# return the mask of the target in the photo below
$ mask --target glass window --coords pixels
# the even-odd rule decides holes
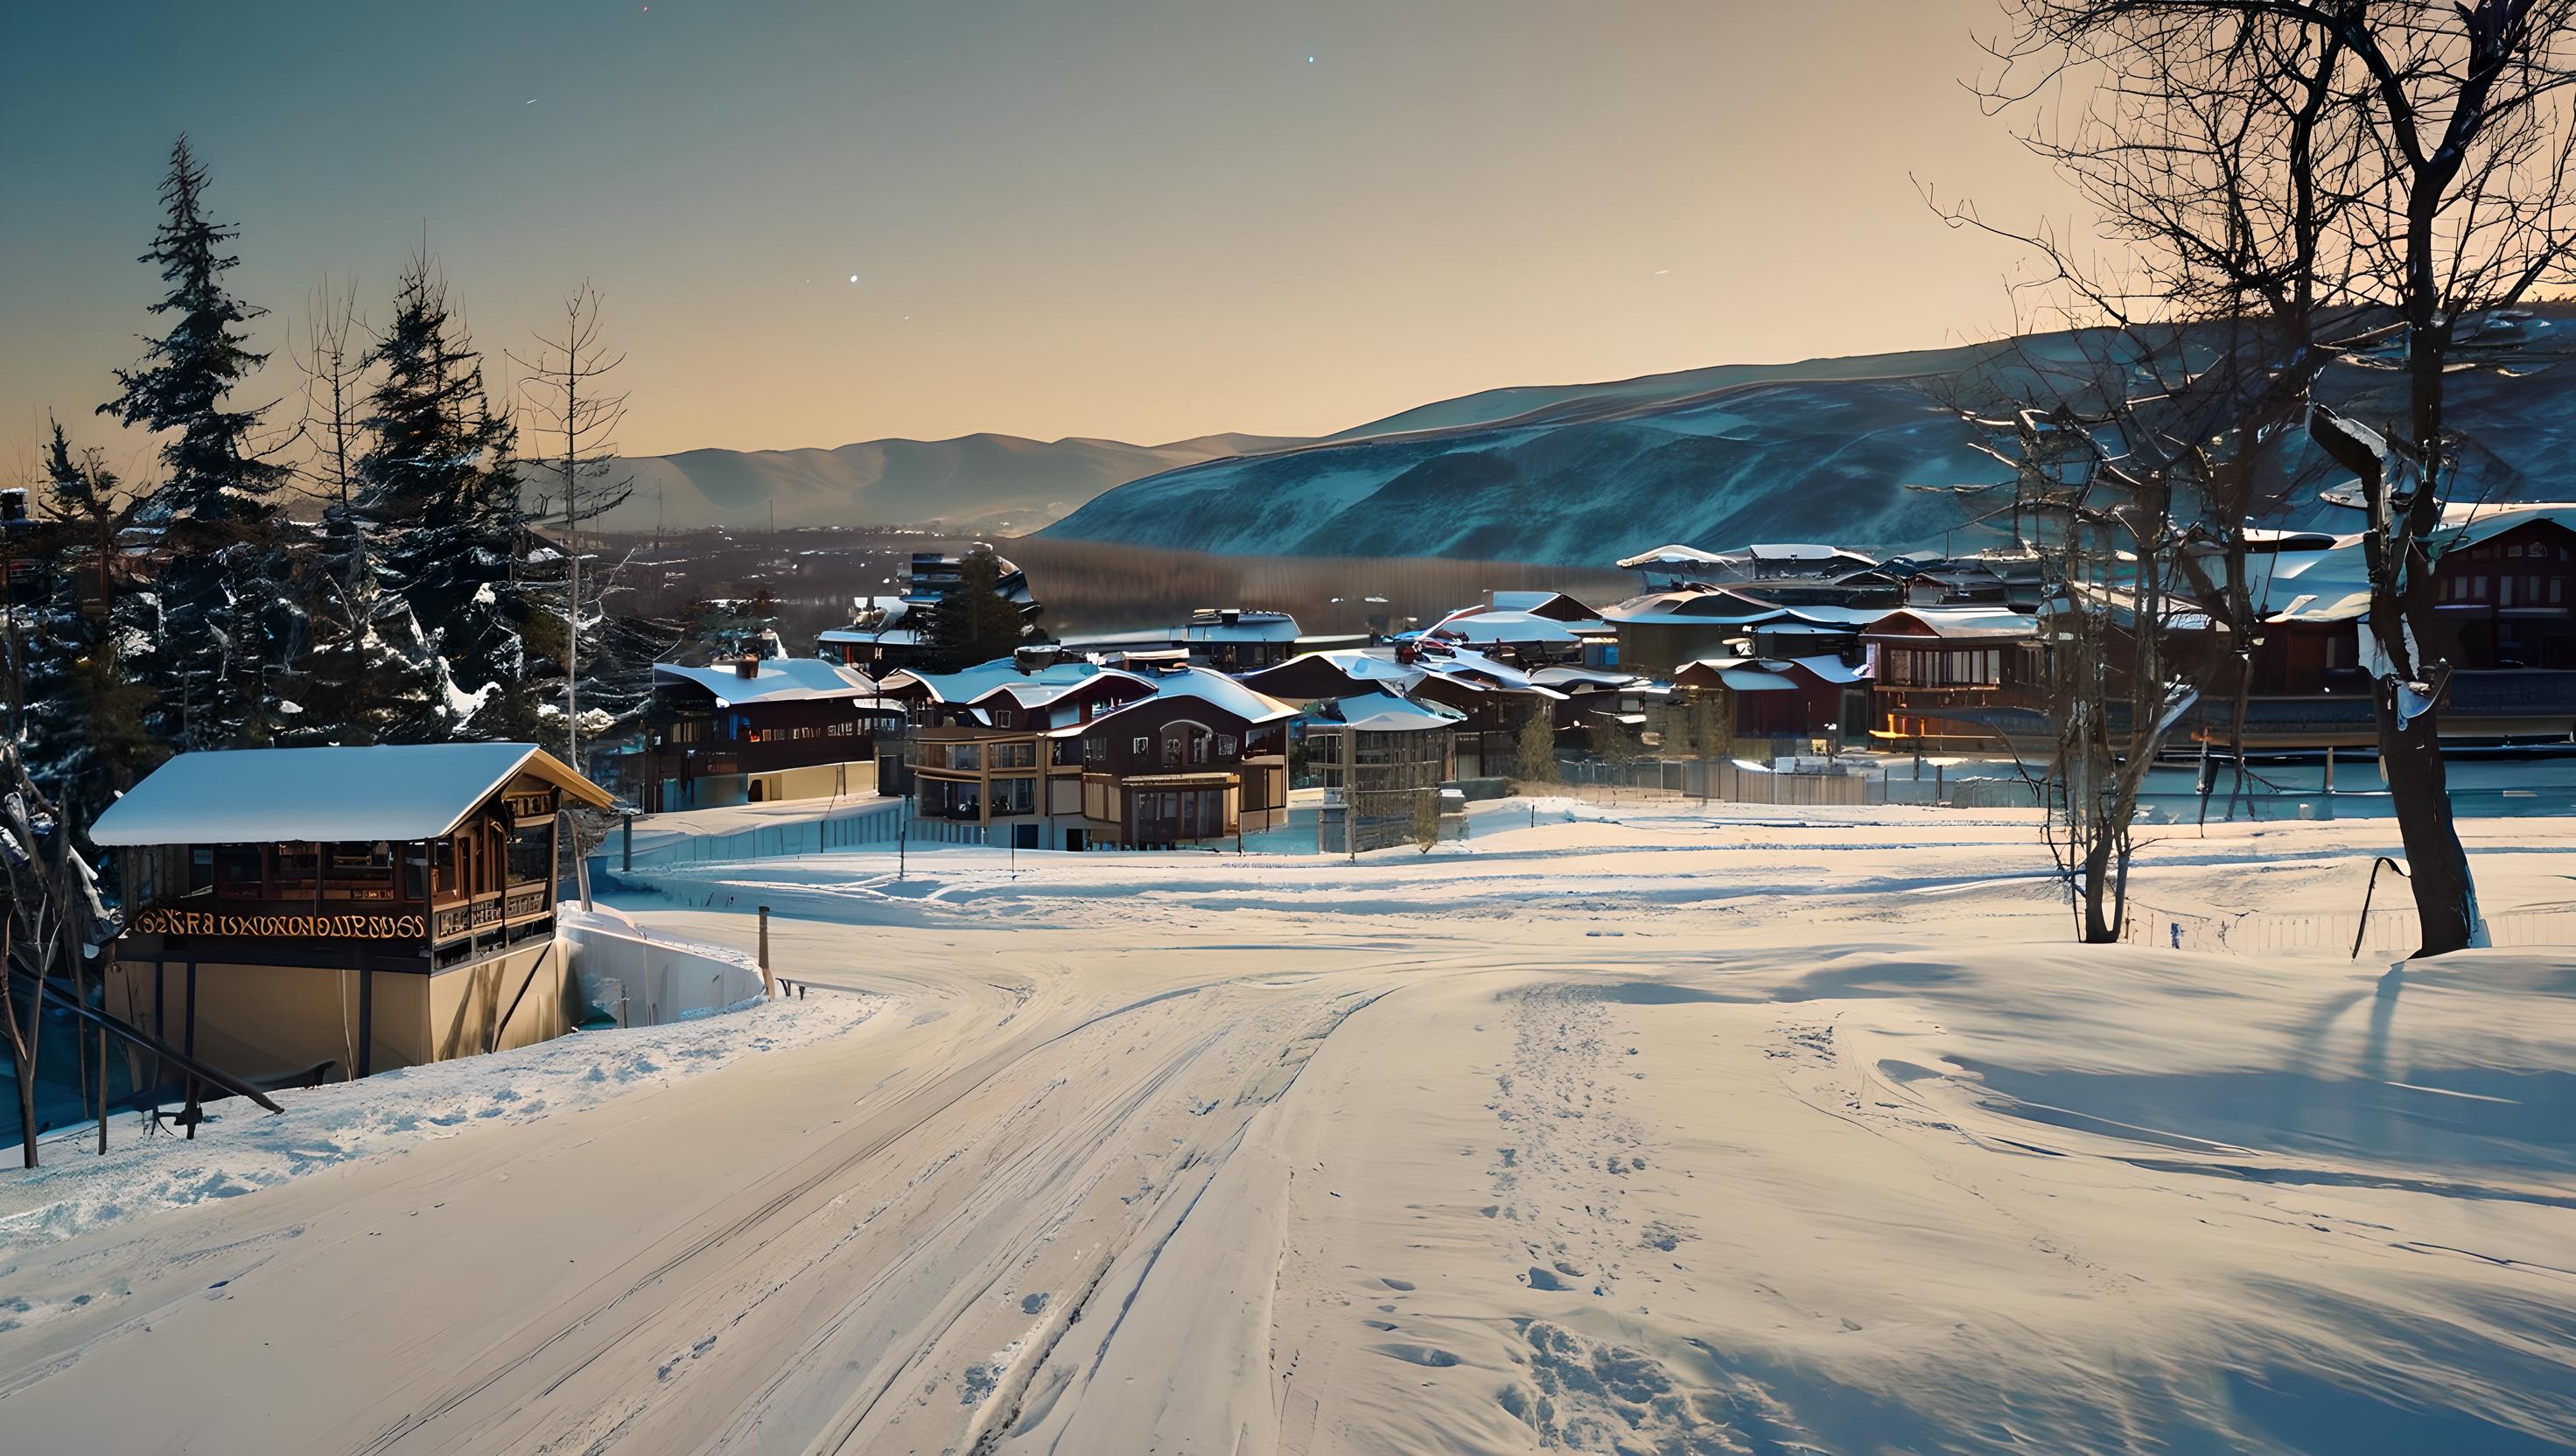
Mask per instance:
[[[1151,740],[1147,737],[1135,737],[1131,745],[1131,752],[1140,756],[1149,753]]]
[[[946,766],[952,769],[974,769],[980,767],[980,745],[973,743],[956,743],[947,745]]]
[[[518,828],[510,838],[508,849],[508,879],[513,884],[541,883],[551,879],[554,873],[554,841],[551,823]]]
[[[1237,739],[1232,735],[1221,735],[1218,740],[1218,753],[1222,756],[1231,757],[1237,752]]]

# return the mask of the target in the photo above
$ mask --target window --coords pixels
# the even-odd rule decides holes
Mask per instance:
[[[511,884],[543,883],[553,878],[555,852],[552,824],[542,824],[517,829],[510,839],[508,849],[508,877]]]
[[[1012,709],[1004,707],[997,707],[991,711],[991,716],[994,726],[1005,728],[1014,726],[1014,714]]]
[[[999,815],[1013,815],[1034,813],[1036,804],[1036,780],[1029,778],[1010,778],[993,781],[993,813]]]
[[[1172,734],[1165,737],[1163,744],[1162,763],[1167,767],[1179,766],[1183,762],[1184,741],[1178,734]]]
[[[1233,735],[1221,735],[1218,740],[1217,752],[1222,757],[1231,757],[1237,752],[1237,738]]]
[[[1211,742],[1210,737],[1205,734],[1193,735],[1190,744],[1191,763],[1196,764],[1204,764],[1208,761]]]
[[[1081,739],[1082,761],[1086,766],[1095,767],[1105,764],[1107,757],[1107,740],[1101,735],[1092,735]]]
[[[1029,768],[1035,765],[1035,745],[1028,741],[998,743],[992,744],[988,767],[995,769]]]
[[[946,746],[945,766],[951,769],[978,769],[981,763],[980,745],[971,743],[953,743]]]
[[[1139,736],[1132,740],[1131,750],[1133,754],[1141,756],[1149,753],[1151,748],[1151,738]]]

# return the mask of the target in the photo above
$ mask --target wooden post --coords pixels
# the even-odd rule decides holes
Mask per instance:
[[[187,999],[187,1018],[181,1050],[193,1061],[195,1057],[194,1037],[198,1010],[198,990],[197,963],[193,958],[186,963],[185,984]],[[195,1076],[191,1069],[186,1082],[186,1138],[193,1141],[201,1113]]]
[[[632,872],[632,835],[634,814],[630,812],[622,815],[621,870],[625,872]]]
[[[769,943],[769,923],[770,907],[763,905],[758,907],[758,963],[763,977],[765,992],[774,997],[777,993],[776,983],[772,974]]]
[[[359,983],[359,1019],[356,1075],[362,1078],[370,1074],[372,1063],[372,1022],[373,974],[367,964],[365,952],[362,947],[357,953]]]

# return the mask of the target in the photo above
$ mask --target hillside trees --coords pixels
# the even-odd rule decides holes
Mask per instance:
[[[2201,597],[2251,651],[2264,613],[2243,582],[2242,524],[2258,513],[2268,454],[2299,428],[2360,479],[2371,602],[2366,628],[2380,756],[2408,853],[2426,955],[2470,945],[2481,935],[2473,878],[2451,820],[2439,734],[2440,703],[2449,672],[2434,631],[2434,566],[2451,497],[2464,441],[2444,421],[2446,382],[2458,367],[2518,339],[2494,315],[2566,278],[2576,230],[2576,0],[2388,0],[2371,4],[2284,0],[2004,0],[2011,30],[1994,48],[2005,69],[1983,87],[1998,108],[2028,104],[2036,118],[2024,139],[2068,176],[2098,213],[2120,259],[2110,270],[2074,266],[2070,249],[2040,238],[2056,277],[2086,315],[2135,337],[2175,339],[2176,375],[2200,400],[2231,400],[2235,418],[2221,431],[2167,434],[2160,447],[2200,497],[2201,525],[2221,547],[2227,580],[2202,582]],[[2377,429],[2314,397],[2324,361],[2335,356],[2400,372],[2407,381],[2407,408]],[[2093,98],[2062,126],[2036,100],[2064,84]]]

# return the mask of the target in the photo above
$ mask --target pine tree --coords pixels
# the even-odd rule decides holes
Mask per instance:
[[[426,254],[416,254],[399,279],[392,321],[369,356],[378,371],[364,423],[370,443],[356,464],[351,527],[361,549],[370,533],[383,541],[377,576],[349,573],[357,629],[348,666],[361,709],[381,719],[383,734],[399,742],[492,736],[514,714],[483,709],[524,689],[526,606],[515,586],[524,525],[512,455],[516,430],[490,406],[477,353],[448,302],[446,283]],[[375,587],[363,611],[354,603]]]
[[[168,215],[141,261],[157,265],[169,291],[150,311],[175,317],[166,335],[146,341],[143,363],[116,373],[123,392],[98,410],[127,424],[174,435],[161,446],[162,477],[138,505],[134,520],[158,533],[158,577],[132,624],[145,633],[124,665],[128,675],[158,695],[146,722],[159,737],[183,747],[228,747],[269,741],[277,720],[270,679],[296,626],[275,492],[291,471],[259,456],[250,439],[265,410],[227,408],[228,399],[268,356],[251,351],[242,326],[262,313],[226,293],[221,279],[239,260],[223,251],[238,230],[209,220],[205,206],[207,175],[182,136],[175,145],[160,196]]]
[[[960,559],[955,581],[943,590],[932,619],[932,641],[941,670],[954,671],[1011,655],[1023,641],[1025,621],[1017,605],[1001,594],[1002,571],[1000,559],[990,548],[978,546]]]
[[[74,453],[64,428],[55,420],[46,451],[46,491],[38,507],[42,519],[24,548],[43,579],[41,590],[23,594],[18,617],[25,635],[14,644],[22,665],[20,738],[30,774],[84,825],[92,812],[148,772],[166,753],[143,726],[152,690],[130,679],[120,659],[120,623],[131,626],[131,613],[121,610],[115,591],[116,541],[129,520],[131,504],[98,447]]]

